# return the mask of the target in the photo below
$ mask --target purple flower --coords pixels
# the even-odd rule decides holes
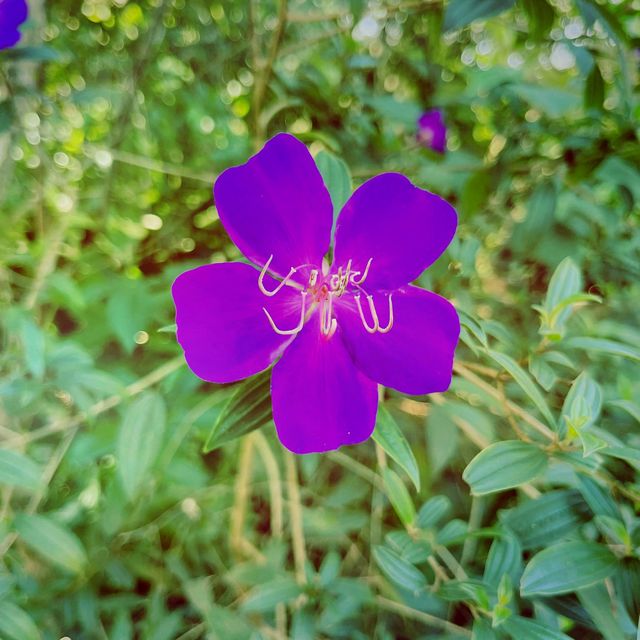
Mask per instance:
[[[417,138],[420,144],[439,153],[444,153],[446,149],[446,125],[445,125],[442,111],[438,109],[433,109],[422,114],[417,122],[418,128]]]
[[[18,28],[22,23],[26,21],[28,14],[28,8],[25,0],[0,0],[0,49],[4,49],[12,47],[20,40],[21,35]]]
[[[203,380],[219,383],[237,381],[266,369],[274,362],[271,385],[274,422],[281,442],[294,453],[322,452],[365,441],[373,432],[378,402],[377,383],[412,395],[446,391],[451,381],[453,356],[459,335],[459,321],[454,307],[440,295],[409,285],[446,250],[455,232],[457,221],[455,210],[442,198],[416,187],[401,174],[385,173],[366,182],[353,193],[340,213],[335,233],[332,267],[325,258],[331,242],[332,202],[320,174],[306,147],[292,135],[278,134],[245,164],[225,170],[217,180],[213,191],[220,219],[234,243],[255,266],[239,262],[205,265],[181,274],[171,287],[176,307],[177,336],[191,370]]]

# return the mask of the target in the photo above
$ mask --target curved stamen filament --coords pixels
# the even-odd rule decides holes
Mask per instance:
[[[393,314],[392,294],[389,294],[388,297],[389,315],[389,319],[386,327],[379,327],[377,332],[384,334],[389,332],[393,326],[394,319]],[[372,304],[371,299],[369,304]]]
[[[385,334],[389,332],[393,326],[394,321],[391,294],[388,295],[389,312],[389,319],[387,325],[384,327],[380,327],[379,318],[371,295],[366,296],[368,303],[371,316],[373,322],[373,326],[369,325],[363,311],[359,295],[354,296],[362,324],[367,332],[372,334],[377,332]]]
[[[360,300],[360,295],[354,296],[360,317],[362,323],[366,331],[371,334],[376,333],[379,327],[379,323],[373,302],[371,296],[367,296],[372,317],[373,322],[373,326],[369,326],[365,317]]]
[[[271,254],[269,258],[265,264],[258,278],[258,286],[261,292],[265,295],[271,297],[278,293],[288,282],[292,276],[296,273],[297,269],[292,267],[287,275],[278,285],[274,290],[270,291],[265,288],[263,281],[267,271],[273,258],[273,254]]]
[[[333,292],[329,292],[327,301],[322,300],[320,315],[321,331],[323,335],[330,337],[334,334],[337,328],[337,319],[332,318]]]
[[[273,330],[280,335],[294,335],[300,332],[304,325],[306,306],[306,301],[307,291],[301,293],[302,299],[299,324],[294,328],[285,330],[278,328],[268,310],[263,306],[263,310]]]
[[[357,285],[361,285],[366,279],[368,275],[369,269],[373,258],[370,258],[367,263],[364,271],[359,280],[355,277],[361,273],[355,270],[351,275],[351,284]]]

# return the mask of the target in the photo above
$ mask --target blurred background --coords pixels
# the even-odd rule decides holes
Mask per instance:
[[[20,44],[0,54],[0,637],[12,640],[324,638],[635,639],[640,607],[640,484],[640,375],[639,95],[640,9],[639,0],[407,0],[371,1],[33,0]],[[217,173],[246,159],[279,130],[296,134],[313,152],[338,206],[352,188],[380,172],[394,170],[452,202],[460,215],[459,233],[447,252],[418,282],[456,302],[464,326],[451,390],[443,395],[409,398],[387,391],[374,440],[330,454],[293,457],[280,446],[269,416],[268,377],[229,387],[203,383],[186,368],[176,341],[170,286],[177,274],[196,265],[239,258],[217,217],[211,189]],[[436,109],[445,121],[445,151],[431,149],[434,134],[418,130],[420,114]],[[259,405],[247,408],[246,393],[261,393]]]

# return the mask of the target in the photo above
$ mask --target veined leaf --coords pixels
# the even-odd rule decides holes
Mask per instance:
[[[320,151],[316,156],[315,161],[331,197],[334,210],[334,221],[351,194],[352,190],[352,182],[350,173],[348,167],[344,161],[328,151]]]
[[[447,6],[445,15],[444,26],[444,30],[448,31],[461,28],[476,20],[489,18],[499,14],[505,11],[513,6],[515,0],[452,0]]]
[[[588,352],[593,351],[598,351],[612,355],[624,357],[636,361],[640,362],[640,350],[637,349],[623,343],[611,340],[591,337],[572,337],[565,341],[566,346],[583,350]]]
[[[439,495],[431,498],[420,507],[417,517],[417,524],[420,528],[427,529],[436,527],[441,521],[451,510],[451,501],[445,495]]]
[[[219,447],[223,444],[248,433],[265,425],[272,419],[270,388],[271,371],[268,370],[240,383],[221,411],[211,430],[204,446],[204,451],[209,452]]]
[[[31,515],[22,513],[17,515],[14,521],[15,529],[22,540],[31,548],[50,563],[73,573],[80,573],[88,563],[85,551],[79,539],[70,530],[46,516],[40,515]]]
[[[607,547],[593,542],[571,541],[550,546],[534,556],[525,569],[521,582],[521,592],[523,597],[546,596],[568,593],[596,584],[613,574],[617,566],[616,558]]]
[[[513,640],[572,640],[569,636],[557,630],[553,629],[534,620],[515,615],[508,618],[499,626],[510,635]]]
[[[378,545],[373,547],[372,553],[377,565],[386,576],[394,583],[402,588],[415,592],[422,590],[427,586],[426,578],[422,572],[403,558],[396,552],[382,545]]]
[[[416,515],[415,508],[412,500],[404,484],[397,474],[392,470],[388,468],[383,468],[382,473],[387,495],[396,513],[404,525],[409,525],[414,522]]]
[[[482,495],[497,492],[516,487],[535,478],[546,469],[548,462],[546,454],[538,447],[530,443],[518,441],[503,441],[491,445],[476,455],[463,472],[463,478],[470,486],[473,495]]]
[[[162,445],[166,423],[166,411],[163,398],[157,392],[146,392],[134,400],[126,411],[119,429],[116,445],[116,458],[118,465],[118,473],[124,489],[129,499],[133,499],[144,482],[150,469],[155,462]]]
[[[547,404],[541,393],[529,376],[519,364],[509,356],[489,349],[487,353],[510,374],[522,389],[529,397],[544,417],[550,427],[555,428],[555,421]]]
[[[258,586],[251,590],[241,606],[244,611],[249,612],[265,612],[273,610],[277,604],[288,602],[295,599],[302,593],[302,589],[293,578],[285,577]]]
[[[17,486],[29,490],[34,491],[40,488],[42,484],[41,476],[42,472],[39,465],[23,454],[5,449],[0,449],[0,485]]]
[[[3,600],[0,604],[0,637],[10,640],[40,640],[42,636],[36,625],[29,615],[22,609],[13,603]]]
[[[414,455],[404,435],[394,419],[384,406],[380,406],[378,412],[375,429],[372,437],[377,444],[381,446],[384,451],[400,465],[407,474],[413,483],[418,492],[420,489],[420,479],[418,466]]]

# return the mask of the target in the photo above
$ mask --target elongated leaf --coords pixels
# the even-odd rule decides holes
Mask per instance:
[[[619,399],[621,400],[613,400],[608,402],[609,405],[615,406],[625,411],[635,419],[640,424],[640,405],[632,401]]]
[[[388,467],[383,470],[383,479],[387,495],[393,507],[401,521],[406,525],[410,525],[414,522],[416,515],[414,504],[404,484],[397,474]]]
[[[330,194],[334,210],[334,221],[335,219],[350,196],[352,191],[352,182],[350,173],[348,168],[344,161],[328,151],[320,151],[315,159],[316,164],[323,178],[325,184]]]
[[[472,640],[498,640],[498,637],[487,620],[479,618],[474,621],[472,632]]]
[[[554,272],[549,282],[544,306],[549,314],[564,300],[580,292],[582,288],[582,277],[579,269],[571,258],[568,257],[562,260]]]
[[[496,492],[515,487],[534,479],[546,469],[548,463],[546,454],[539,448],[532,444],[519,441],[504,441],[491,445],[476,455],[463,472],[463,478],[470,486],[473,495],[482,495]]]
[[[578,599],[592,618],[598,629],[602,634],[605,640],[625,640],[627,636],[612,613],[612,611],[615,607],[604,585],[595,585],[585,589],[581,589],[578,593]]]
[[[519,364],[508,355],[491,350],[486,352],[510,374],[522,389],[529,397],[544,417],[550,427],[555,428],[555,421],[547,404],[543,396],[530,377]]]
[[[510,616],[501,624],[500,628],[505,630],[514,640],[572,640],[569,636],[559,631],[542,624],[540,622],[519,616]]]
[[[42,472],[39,466],[24,454],[4,449],[0,449],[0,485],[17,486],[29,490],[34,491],[40,488],[42,483],[41,478]]]
[[[588,509],[579,493],[575,491],[564,490],[547,493],[535,500],[529,500],[515,508],[506,512],[502,518],[503,524],[516,535],[525,550],[547,546],[550,540],[558,541],[575,531],[584,521]]]
[[[417,520],[417,525],[421,528],[427,529],[437,526],[440,522],[451,510],[451,501],[446,496],[440,495],[431,498],[423,504],[418,513]]]
[[[573,337],[566,340],[565,344],[570,347],[580,349],[587,352],[596,351],[611,355],[624,357],[636,361],[640,362],[640,350],[634,348],[621,342],[605,339],[589,337]]]
[[[511,578],[512,583],[518,583],[523,569],[522,562],[522,551],[521,546],[516,537],[512,535],[504,535],[496,538],[493,542],[489,551],[485,567],[484,578],[484,582],[492,586],[497,589],[500,582],[505,574]]]
[[[394,419],[384,406],[380,406],[376,422],[376,426],[372,437],[392,459],[399,464],[408,475],[415,487],[417,492],[420,490],[420,479],[418,466],[414,455],[405,437]]]
[[[246,434],[267,424],[272,418],[270,391],[270,383],[271,371],[265,371],[239,384],[231,397],[220,413],[211,430],[204,446],[204,451],[209,452],[227,442]]]
[[[599,416],[602,405],[602,399],[603,395],[600,387],[586,372],[582,372],[576,379],[572,385],[566,397],[563,405],[562,414],[564,420],[568,427],[572,426],[575,429],[586,429],[594,423]]]
[[[246,599],[242,604],[242,609],[247,612],[266,612],[274,609],[277,604],[291,601],[298,597],[302,592],[301,588],[294,579],[286,577],[278,579],[268,583],[255,587],[248,595]]]
[[[530,197],[525,219],[515,227],[512,244],[517,251],[530,250],[543,236],[543,231],[552,226],[557,202],[557,188],[555,183],[551,181],[544,181],[537,186]]]
[[[629,447],[607,447],[602,449],[601,453],[616,458],[629,462],[633,466],[637,468],[640,463],[640,450]]]
[[[22,609],[16,605],[8,601],[0,602],[0,637],[7,640],[40,640],[42,637],[36,625],[28,614]]]
[[[166,423],[166,412],[163,398],[155,392],[146,392],[132,402],[126,411],[119,429],[116,446],[116,457],[118,465],[118,473],[123,487],[129,499],[133,499],[144,482],[159,453],[163,440]]]
[[[45,369],[45,339],[42,330],[29,318],[24,317],[21,323],[21,339],[23,344],[25,363],[28,370],[35,378],[42,379]]]
[[[376,563],[383,573],[393,582],[402,588],[415,592],[419,591],[427,586],[427,582],[424,574],[394,551],[382,545],[373,546],[372,554]]]
[[[620,519],[620,512],[616,503],[606,491],[594,480],[589,476],[579,473],[577,475],[578,487],[585,501],[595,516],[601,515],[616,519]]]
[[[545,549],[534,556],[525,569],[521,582],[521,592],[523,597],[546,596],[568,593],[593,585],[613,574],[616,569],[617,561],[615,557],[607,547],[592,542],[572,541],[554,545]]]
[[[14,521],[15,528],[21,539],[31,548],[50,563],[73,573],[80,573],[87,564],[87,559],[85,551],[79,539],[69,529],[45,516],[41,515],[18,514]]]
[[[447,6],[444,23],[444,27],[445,31],[457,29],[465,26],[478,19],[486,19],[502,13],[513,6],[515,0],[452,0]]]

